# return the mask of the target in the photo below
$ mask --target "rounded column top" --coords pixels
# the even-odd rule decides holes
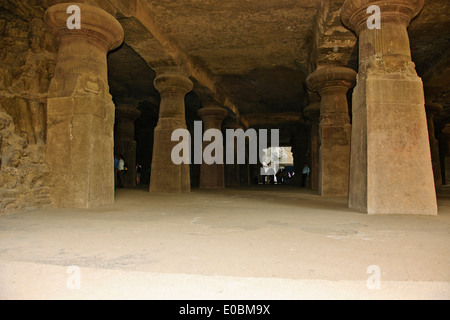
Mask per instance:
[[[227,109],[221,107],[215,106],[209,106],[211,107],[206,107],[200,108],[197,112],[198,114],[202,119],[207,117],[211,117],[223,120],[227,117],[228,113]]]
[[[233,122],[227,122],[222,125],[222,127],[225,129],[232,129],[234,130],[241,129],[245,130],[245,127],[243,125]]]
[[[130,119],[134,121],[141,115],[141,112],[135,107],[131,105],[124,104],[120,104],[116,106],[116,111],[117,117],[121,118],[125,118]]]
[[[112,15],[116,15],[116,11],[112,5],[107,2],[109,1],[99,0],[71,0],[73,1],[67,0],[47,0],[48,5],[49,7],[55,5],[55,4],[64,3],[69,4],[67,5],[74,4],[83,3],[92,5],[100,8],[106,11]]]
[[[343,24],[354,31],[358,34],[367,27],[367,21],[372,12],[366,12],[371,5],[377,5],[380,9],[381,25],[384,22],[392,22],[408,26],[411,20],[420,12],[423,7],[425,0],[346,0],[341,9],[341,19]]]
[[[182,74],[178,73],[162,73],[157,75],[154,81],[154,86],[160,94],[167,93],[174,93],[185,94],[189,92],[193,89],[193,82],[186,76]]]
[[[117,19],[107,12],[95,6],[83,3],[60,3],[52,6],[47,9],[44,15],[44,21],[57,35],[61,39],[67,37],[77,37],[84,36],[93,40],[97,43],[101,45],[108,51],[109,51],[121,45],[124,39],[124,31]],[[71,15],[67,13],[67,9],[71,4],[80,7],[81,29],[69,29],[67,26],[67,20]]]
[[[430,114],[439,114],[441,111],[442,113],[443,108],[441,104],[437,103],[430,102],[426,102],[425,105],[426,112]]]
[[[304,108],[303,112],[305,116],[306,117],[311,120],[314,120],[319,119],[320,115],[320,102],[315,102],[311,104]]]
[[[306,83],[310,90],[314,91],[319,92],[325,88],[332,87],[338,88],[340,87],[347,90],[355,86],[356,82],[356,77],[357,73],[352,69],[345,67],[323,67],[325,68],[318,69],[309,75],[306,81]]]

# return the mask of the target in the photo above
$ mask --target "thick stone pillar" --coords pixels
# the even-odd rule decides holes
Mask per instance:
[[[119,22],[111,15],[97,7],[80,3],[70,3],[78,5],[81,10],[81,29],[68,29],[66,22],[70,15],[66,13],[69,4],[62,3],[50,7],[45,13],[45,22],[56,34],[60,41],[55,72],[48,91],[46,159],[51,171],[51,197],[54,205],[58,207],[69,207],[90,208],[114,203],[113,127],[114,123],[114,106],[109,91],[107,76],[107,52],[119,46],[123,40],[123,30]]]
[[[437,207],[424,102],[423,85],[415,70],[415,66],[411,59],[410,46],[407,28],[411,19],[419,13],[425,0],[348,0],[344,3],[341,13],[341,17],[344,24],[355,31],[359,38],[359,66],[358,83],[353,93],[351,173],[349,201],[349,207],[371,214],[437,214]],[[367,12],[369,5],[377,5],[381,12],[381,21],[380,28],[369,29],[367,21],[370,16]]]
[[[318,192],[319,178],[319,162],[320,140],[319,134],[320,112],[320,103],[316,102],[308,106],[304,109],[304,113],[307,118],[311,121],[310,138],[310,154],[311,162],[310,171],[311,189]]]
[[[435,134],[434,117],[439,114],[442,110],[442,105],[435,103],[426,103],[425,107],[426,109],[427,122],[429,141],[430,145],[430,149],[432,164],[435,186],[438,190],[442,185],[442,179],[440,159],[439,148],[439,144],[436,138]]]
[[[203,189],[221,189],[225,187],[224,172],[224,164],[216,164],[218,163],[210,164],[206,164],[203,160],[200,169],[200,182],[199,187]],[[222,122],[226,117],[228,113],[226,109],[218,106],[207,106],[198,110],[198,115],[202,118],[203,124],[203,132],[209,129],[217,129],[221,131]],[[204,147],[211,142],[203,142]]]
[[[127,104],[119,104],[116,108],[116,118],[115,145],[114,151],[118,155],[123,155],[124,159],[128,166],[128,169],[125,175],[124,187],[131,187],[136,186],[136,151],[135,130],[134,123],[141,113],[135,106]]]
[[[174,164],[171,158],[172,148],[180,142],[171,140],[171,136],[174,130],[179,129],[187,129],[185,117],[185,105],[184,101],[185,95],[193,89],[193,83],[188,77],[180,72],[180,68],[165,68],[162,70],[157,70],[157,76],[154,81],[154,85],[160,94],[161,98],[158,123],[154,132],[154,144],[151,169],[150,185],[149,192],[162,192],[167,193],[190,192],[190,173],[189,164]]]
[[[321,142],[319,153],[319,166],[318,189],[320,195],[344,197],[348,196],[349,181],[351,129],[346,92],[355,85],[356,73],[354,70],[343,67],[324,67],[313,72],[307,79],[307,84],[311,90],[318,92],[321,96],[319,134]]]

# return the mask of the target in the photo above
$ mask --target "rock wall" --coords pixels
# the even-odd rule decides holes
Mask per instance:
[[[47,185],[48,168],[43,161],[44,145],[39,143],[33,144],[29,144],[26,139],[17,134],[14,123],[13,118],[0,108],[0,146],[1,150],[0,167],[0,213],[11,213],[40,208],[50,205],[49,194],[49,189]]]
[[[57,44],[53,36],[47,29],[42,19],[45,11],[45,1],[27,0],[0,0],[0,156],[0,214],[16,212],[43,207],[49,204],[47,183],[48,169],[44,162],[46,131],[46,95],[55,67]]]

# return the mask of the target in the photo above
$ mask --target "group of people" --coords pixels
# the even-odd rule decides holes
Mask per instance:
[[[114,154],[114,172],[115,188],[124,188],[125,184],[125,175],[128,169],[126,164],[122,155]],[[277,184],[282,184],[286,183],[288,179],[292,177],[294,173],[292,175],[288,172],[283,169],[278,171],[276,175]],[[310,173],[310,169],[306,163],[302,170],[301,187],[305,187],[307,178]],[[136,167],[136,183],[138,186],[141,182],[142,172],[142,166],[138,164]],[[268,182],[274,184],[272,175],[272,180]],[[263,184],[267,181],[263,180]]]
[[[277,185],[278,184],[285,184],[287,181],[291,176],[291,174],[284,169],[280,169],[276,174]]]
[[[114,157],[114,174],[115,188],[124,188],[125,186],[125,174],[127,173],[128,169],[128,165],[125,161],[123,155],[119,155],[115,154]],[[136,167],[136,183],[138,186],[141,182],[142,172],[142,167],[139,163]]]
[[[277,184],[285,184],[288,180],[289,178],[293,177],[295,173],[291,173],[283,169],[280,169],[276,174],[276,178]],[[310,173],[310,169],[307,164],[304,164],[304,166],[302,170],[301,183],[300,181],[301,187],[306,187],[306,182],[308,177]],[[273,176],[268,178],[270,179],[269,183],[273,184],[274,182]],[[265,183],[265,182],[266,181],[262,182]]]

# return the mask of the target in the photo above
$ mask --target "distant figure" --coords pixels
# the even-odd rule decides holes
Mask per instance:
[[[142,172],[142,167],[139,163],[136,167],[136,184],[139,185],[141,180]]]
[[[280,168],[280,172],[279,170],[275,175],[277,184],[282,184],[282,172]]]
[[[305,187],[306,185],[306,180],[310,172],[310,170],[308,166],[306,165],[308,164],[304,164],[304,167],[302,171],[302,174],[301,187]]]
[[[118,185],[118,170],[119,160],[117,154],[114,154],[114,185],[116,189]]]
[[[118,170],[118,186],[119,188],[123,188],[124,186],[124,179],[125,167],[125,163],[122,155],[119,155]]]
[[[287,182],[287,173],[285,169],[283,169],[281,173],[281,183],[284,184]]]

